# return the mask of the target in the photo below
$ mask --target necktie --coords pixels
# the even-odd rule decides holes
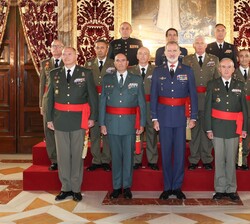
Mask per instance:
[[[244,79],[247,80],[247,72],[245,68],[244,73]]]
[[[71,73],[70,75],[71,71],[69,68],[67,71],[67,81],[69,84],[71,77]]]
[[[219,49],[222,50],[222,44],[219,44]]]
[[[170,73],[172,79],[174,76],[174,69],[175,65],[173,64],[171,64],[170,67]]]
[[[226,84],[225,87],[228,93],[229,87],[229,82],[227,81],[224,83]]]
[[[59,67],[59,59],[55,59],[55,66],[54,64],[55,68]]]
[[[145,73],[145,68],[141,68],[141,74],[144,81],[144,79],[146,74]]]
[[[123,74],[120,74],[120,78],[119,83],[120,88],[124,87],[123,86],[123,80],[124,82],[123,78]]]
[[[100,73],[103,67],[103,61],[99,61],[100,65],[99,67]]]
[[[199,64],[201,68],[203,63],[202,60],[202,56],[197,57],[199,58]]]

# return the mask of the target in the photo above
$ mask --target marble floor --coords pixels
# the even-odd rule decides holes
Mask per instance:
[[[63,224],[116,224],[120,223],[125,224],[205,224],[215,224],[226,223],[231,224],[235,223],[240,224],[250,224],[250,192],[238,192],[241,199],[239,203],[234,203],[229,200],[224,200],[218,203],[211,200],[213,192],[185,192],[188,200],[182,201],[172,198],[164,202],[158,200],[160,192],[133,192],[133,200],[120,199],[112,201],[108,200],[108,192],[101,191],[90,191],[82,192],[83,196],[83,200],[78,203],[70,199],[59,202],[54,201],[55,195],[59,192],[35,191],[22,191],[22,171],[32,164],[32,159],[31,155],[10,155],[0,154],[0,224],[54,224],[58,223]]]

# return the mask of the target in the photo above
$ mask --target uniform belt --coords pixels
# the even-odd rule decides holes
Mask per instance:
[[[86,129],[88,129],[88,121],[90,114],[90,107],[88,103],[80,104],[62,104],[54,102],[54,108],[57,110],[61,111],[74,112],[82,112],[82,115],[81,128]]]
[[[190,99],[189,97],[183,98],[172,98],[164,97],[160,96],[159,98],[158,96],[158,101],[161,105],[162,104],[170,106],[181,106],[185,105],[185,113],[186,117],[190,117]]]
[[[214,109],[212,109],[212,117],[215,118],[225,120],[235,120],[236,122],[237,130],[236,128],[236,133],[240,135],[241,135],[242,131],[243,123],[243,113],[241,112],[230,112],[222,111]]]
[[[148,102],[150,102],[150,95],[148,94],[145,95],[145,100]]]
[[[246,95],[246,100],[249,101],[250,101],[250,95]]]
[[[116,107],[106,106],[106,111],[108,114],[119,115],[130,115],[135,114],[136,116],[135,128],[138,129],[140,129],[140,108],[138,107],[131,107],[133,108],[125,107],[118,107],[120,108]]]
[[[197,92],[200,93],[205,93],[206,91],[206,87],[202,86],[197,86],[196,89]]]
[[[100,85],[98,86],[96,86],[96,90],[99,95],[102,91],[102,86]]]

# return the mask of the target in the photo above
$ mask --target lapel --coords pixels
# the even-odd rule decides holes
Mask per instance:
[[[131,76],[131,75],[128,71],[127,76],[124,83],[123,87],[121,89],[123,90],[127,85],[128,87],[129,82],[130,84]]]
[[[205,67],[209,61],[210,59],[209,55],[205,53],[204,62],[203,60],[202,69],[204,65],[204,67]]]

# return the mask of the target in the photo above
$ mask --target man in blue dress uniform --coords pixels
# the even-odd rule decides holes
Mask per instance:
[[[193,128],[197,119],[198,107],[198,102],[194,75],[192,69],[188,66],[182,64],[177,60],[181,52],[179,46],[176,42],[167,42],[166,47],[165,54],[168,61],[166,65],[156,67],[153,74],[151,86],[151,114],[154,127],[157,132],[159,130],[162,156],[162,163],[164,179],[164,190],[159,199],[165,200],[168,199],[171,194],[175,195],[179,199],[184,199],[186,198],[185,194],[181,191],[182,184],[184,176],[184,165],[186,142],[186,125],[187,121],[186,116],[189,111],[188,99],[190,96],[191,106],[191,111],[190,115],[189,128]],[[173,156],[173,163],[172,160],[172,154]]]

